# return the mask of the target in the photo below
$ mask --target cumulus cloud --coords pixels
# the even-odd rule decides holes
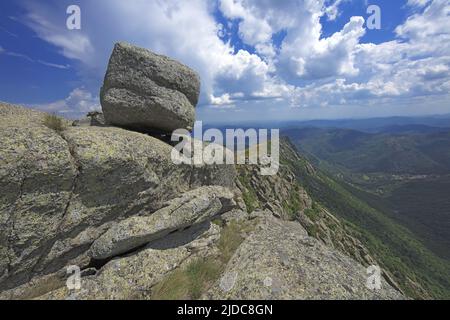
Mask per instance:
[[[239,91],[249,96],[264,89],[264,79],[269,77],[267,64],[258,55],[242,50],[235,53],[231,44],[223,41],[219,35],[222,27],[214,19],[210,2],[205,0],[185,1],[151,1],[135,0],[132,5],[120,0],[110,0],[88,1],[79,1],[83,23],[80,31],[70,31],[61,27],[58,12],[54,9],[56,0],[47,5],[34,3],[28,5],[29,12],[27,16],[28,24],[43,39],[57,46],[66,57],[78,60],[85,73],[92,74],[100,80],[103,76],[113,43],[122,40],[126,40],[136,45],[148,48],[158,53],[169,55],[189,65],[199,72],[202,80],[202,103],[210,103],[210,96],[219,96],[227,93],[232,94],[239,86]],[[55,6],[61,10],[60,6]]]
[[[423,39],[429,37],[442,37],[447,40],[450,33],[450,4],[448,0],[433,0],[426,8],[423,13],[415,14],[409,17],[405,23],[396,28],[396,33],[403,38],[418,39]],[[419,1],[420,5],[424,5],[428,2]]]
[[[93,95],[88,91],[82,87],[81,88],[77,88],[72,91],[67,98],[45,104],[34,105],[30,106],[35,109],[36,109],[50,113],[57,113],[62,115],[68,118],[74,118],[72,119],[81,118],[89,112],[99,110],[101,109],[99,101],[99,97]]]
[[[413,7],[423,7],[427,5],[431,0],[408,0],[407,5]]]
[[[302,44],[302,36],[298,37],[291,43],[284,45],[280,58],[281,62],[291,80],[300,79],[319,79],[333,76],[356,75],[358,71],[354,64],[354,52],[359,40],[365,33],[364,24],[364,19],[361,17],[352,17],[340,32],[337,32],[328,38],[320,39],[318,37],[309,44],[308,50],[299,51],[297,48]]]
[[[450,3],[445,0],[417,1],[410,4],[424,7],[422,12],[411,15],[404,23],[396,28],[398,39],[378,44],[368,43],[360,44],[359,39],[364,31],[357,32],[363,27],[357,23],[354,17],[353,28],[349,22],[340,33],[345,35],[345,30],[352,30],[354,36],[349,36],[350,41],[347,49],[347,58],[339,61],[346,61],[343,69],[336,68],[331,58],[325,65],[334,70],[337,76],[326,83],[310,84],[306,86],[296,88],[291,101],[296,106],[356,105],[363,106],[375,105],[381,102],[389,102],[394,106],[402,102],[406,99],[413,101],[420,97],[443,96],[447,94],[450,82],[450,28],[449,21]],[[442,104],[443,109],[448,108],[449,102]]]
[[[360,17],[353,17],[344,27],[341,31],[337,32],[328,38],[322,38],[322,26],[320,20],[325,14],[329,19],[335,19],[338,14],[339,7],[344,1],[340,0],[332,1],[304,1],[296,0],[292,1],[220,0],[220,7],[227,18],[239,20],[239,35],[244,43],[255,47],[256,51],[268,61],[274,63],[280,76],[289,83],[295,84],[304,79],[319,79],[331,76],[351,75],[357,72],[353,64],[353,50],[365,32],[364,27],[364,19]],[[286,31],[286,36],[281,45],[278,56],[275,55],[277,51],[273,43],[273,36],[280,31]]]
[[[335,0],[333,3],[333,0],[328,0],[327,2],[329,5],[325,7],[325,12],[327,16],[328,20],[334,20],[340,15],[339,6],[343,3],[348,1],[350,0]]]
[[[213,96],[210,97],[211,104],[218,106],[227,105],[231,105],[233,104],[233,100],[231,99],[230,94],[226,93],[221,96],[217,97]]]

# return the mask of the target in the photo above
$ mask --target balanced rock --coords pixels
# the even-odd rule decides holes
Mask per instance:
[[[105,118],[108,124],[119,126],[139,131],[150,132],[170,132],[180,128],[192,129],[195,118],[195,107],[198,101],[200,89],[200,80],[198,74],[188,67],[165,56],[159,55],[145,49],[139,48],[126,43],[116,44],[110,59],[109,64],[100,95],[101,103]]]

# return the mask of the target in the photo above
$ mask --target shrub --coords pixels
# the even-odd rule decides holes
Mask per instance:
[[[61,132],[65,130],[65,125],[63,119],[54,114],[46,114],[43,121],[43,124],[47,127],[57,132]]]
[[[201,258],[191,261],[186,267],[177,269],[171,273],[154,287],[151,294],[151,299],[158,300],[170,300],[199,299],[204,292],[216,281],[218,280],[228,262],[236,250],[244,240],[241,232],[249,232],[253,227],[251,224],[232,222],[222,229],[220,239],[218,244],[219,252],[219,257],[211,257]]]

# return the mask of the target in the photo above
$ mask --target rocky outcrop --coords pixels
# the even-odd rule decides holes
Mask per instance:
[[[90,112],[82,119],[73,121],[71,126],[104,126],[106,125],[103,113],[96,111],[92,111],[94,112]]]
[[[223,275],[209,291],[204,295],[204,299],[262,299],[266,300],[283,299],[404,299],[402,295],[383,280],[379,291],[368,289],[366,285],[367,279],[366,269],[341,252],[334,250],[308,235],[307,231],[297,222],[282,221],[274,217],[269,211],[260,221],[256,228],[238,249],[228,264]]]
[[[36,277],[56,272],[68,264],[87,266],[90,262],[88,251],[92,243],[110,228],[111,224],[132,216],[147,215],[159,209],[169,200],[175,198],[184,192],[203,185],[219,185],[233,188],[235,175],[233,166],[221,166],[219,171],[215,166],[197,167],[173,164],[170,156],[172,146],[146,135],[111,127],[72,127],[68,122],[65,130],[59,133],[43,125],[45,114],[18,107],[1,104],[0,109],[0,173],[1,181],[0,192],[0,290],[10,289],[27,282]]]
[[[257,209],[266,209],[276,213],[281,218],[285,220],[292,220],[296,218],[312,207],[312,199],[308,196],[306,192],[298,183],[294,174],[285,166],[281,165],[279,170],[279,174],[275,175],[264,176],[260,175],[258,166],[246,165],[240,165],[236,167],[238,173],[236,182],[237,186],[241,191],[247,207],[251,211]]]
[[[140,250],[126,256],[116,258],[108,262],[98,271],[81,279],[81,290],[69,290],[66,285],[38,297],[38,299],[59,299],[76,299],[80,300],[89,299],[101,300],[106,299],[148,299],[151,295],[151,289],[167,275],[193,260],[211,253],[218,239],[220,230],[218,226],[207,222],[173,234],[159,240],[152,242]]]
[[[100,95],[102,107],[106,121],[110,124],[145,132],[159,131],[166,132],[171,132],[179,128],[192,129],[195,117],[195,107],[198,101],[200,86],[200,80],[196,72],[176,61],[164,56],[156,54],[145,49],[135,47],[126,43],[118,43],[114,48]]]
[[[304,189],[288,164],[293,162],[299,166],[303,166],[305,171],[309,174],[314,174],[315,170],[309,162],[300,156],[287,140],[282,139],[280,143],[280,159],[282,164],[279,170],[279,174],[275,176],[262,176],[257,174],[258,168],[254,166],[242,165],[237,167],[238,175],[236,184],[241,191],[248,210],[268,210],[281,220],[298,221],[306,229],[309,235],[319,240],[326,245],[345,254],[364,266],[378,265],[379,264],[369,251],[349,228],[324,207],[312,200]],[[382,269],[383,275],[390,285],[399,290],[401,289],[390,272]]]

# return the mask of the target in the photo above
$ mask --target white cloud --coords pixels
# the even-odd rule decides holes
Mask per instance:
[[[421,2],[425,7],[422,13],[417,13],[408,18],[405,23],[395,28],[400,39],[378,44],[359,44],[358,35],[359,26],[355,24],[347,29],[352,30],[354,36],[348,36],[348,45],[343,52],[347,52],[347,59],[340,59],[347,62],[341,70],[333,65],[333,60],[323,61],[322,65],[335,70],[336,77],[325,83],[313,83],[306,86],[297,87],[292,97],[293,106],[353,105],[360,106],[375,106],[380,103],[390,102],[392,106],[402,103],[406,100],[416,101],[420,97],[428,97],[429,101],[440,99],[447,94],[450,81],[450,29],[449,20],[450,5],[449,1],[435,0],[426,6],[427,2]],[[449,111],[450,101],[441,105],[442,110]],[[311,67],[311,59],[304,66]],[[427,106],[422,104],[422,108],[426,111]],[[345,34],[345,28],[339,34]],[[316,54],[313,58],[318,59]],[[345,44],[346,40],[340,43]]]
[[[41,60],[37,60],[37,62],[41,64],[46,66],[55,68],[60,69],[69,69],[70,67],[70,65],[64,65],[48,62]]]
[[[29,62],[34,62],[34,60],[28,56],[24,54],[20,53],[18,53],[10,51],[3,49],[0,53],[2,53],[4,54],[12,57],[19,58],[23,59]]]
[[[308,44],[303,44],[308,46],[308,50],[300,51],[297,48],[302,45],[302,41],[302,37],[298,37],[291,43],[286,43],[283,47],[280,58],[283,67],[292,80],[300,78],[309,79],[319,79],[333,76],[356,75],[359,71],[354,65],[354,51],[360,39],[364,34],[365,30],[363,26],[365,20],[361,17],[352,17],[340,32],[337,32],[328,38],[320,39],[318,37],[314,39]]]
[[[85,115],[89,112],[101,109],[99,101],[99,97],[95,97],[89,92],[85,88],[81,87],[82,88],[77,88],[72,91],[67,98],[45,104],[34,105],[30,106],[35,109],[36,109],[50,113],[57,113],[69,118],[80,118]]]
[[[407,5],[413,7],[423,7],[427,5],[431,0],[408,0]]]
[[[220,0],[220,7],[226,17],[230,19],[239,19],[239,33],[244,43],[255,46],[256,50],[270,62],[274,59],[280,75],[290,82],[295,83],[302,79],[316,79],[357,73],[353,65],[353,51],[360,38],[364,35],[364,20],[360,17],[353,17],[343,29],[330,37],[323,39],[320,18],[326,14],[331,20],[337,18],[339,5],[343,2],[342,0],[332,1],[314,1],[310,0],[302,1],[298,0],[292,1],[228,0]],[[280,55],[276,58],[272,40],[273,35],[282,30],[286,31],[287,35],[281,46]]]
[[[450,4],[448,0],[433,0],[426,8],[423,13],[420,13],[410,16],[404,24],[396,28],[396,33],[401,37],[413,39],[423,39],[429,37],[442,37],[448,41],[450,32]],[[425,5],[428,2],[415,0],[416,2],[418,1],[421,5]]]
[[[88,36],[82,33],[67,29],[61,22],[66,22],[58,16],[58,23],[54,22],[55,17],[49,14],[56,9],[60,12],[65,12],[65,9],[60,4],[50,8],[49,4],[45,5],[28,1],[26,4],[29,11],[24,18],[24,22],[37,33],[39,37],[61,49],[61,53],[67,58],[88,61],[85,59],[93,54],[93,47]]]
[[[13,57],[23,59],[31,63],[38,63],[45,66],[54,68],[63,69],[69,69],[71,65],[63,65],[55,63],[45,61],[41,60],[36,60],[25,54],[15,52],[7,50],[0,46],[0,54],[2,54]]]
[[[210,103],[210,96],[219,96],[227,93],[231,94],[237,89],[250,97],[255,91],[264,90],[264,80],[269,78],[267,64],[258,56],[242,50],[236,53],[231,45],[222,41],[218,34],[223,27],[216,22],[213,16],[210,2],[205,0],[185,1],[152,1],[136,0],[132,4],[119,0],[102,0],[94,1],[79,1],[82,18],[82,29],[78,31],[69,31],[58,25],[60,14],[55,9],[55,3],[46,5],[34,3],[29,5],[28,24],[43,39],[59,47],[65,56],[79,61],[84,73],[94,76],[100,81],[103,77],[113,44],[118,41],[125,40],[134,44],[177,59],[199,71],[202,81],[202,103]]]
[[[329,20],[335,20],[338,16],[340,12],[339,11],[339,6],[344,2],[349,0],[336,0],[336,1],[327,7],[325,8],[325,12]]]
[[[240,36],[244,42],[250,45],[256,45],[269,42],[273,33],[273,31],[268,18],[264,19],[261,14],[255,14],[255,10],[259,9],[259,4],[253,3],[250,1],[221,0],[220,3],[220,8],[226,17],[233,19],[242,19],[239,23],[239,32]],[[264,15],[267,17],[271,14],[266,11]]]
[[[220,106],[223,105],[229,105],[233,104],[233,100],[231,99],[230,94],[226,93],[221,96],[217,97],[211,96],[210,98],[211,104]]]

